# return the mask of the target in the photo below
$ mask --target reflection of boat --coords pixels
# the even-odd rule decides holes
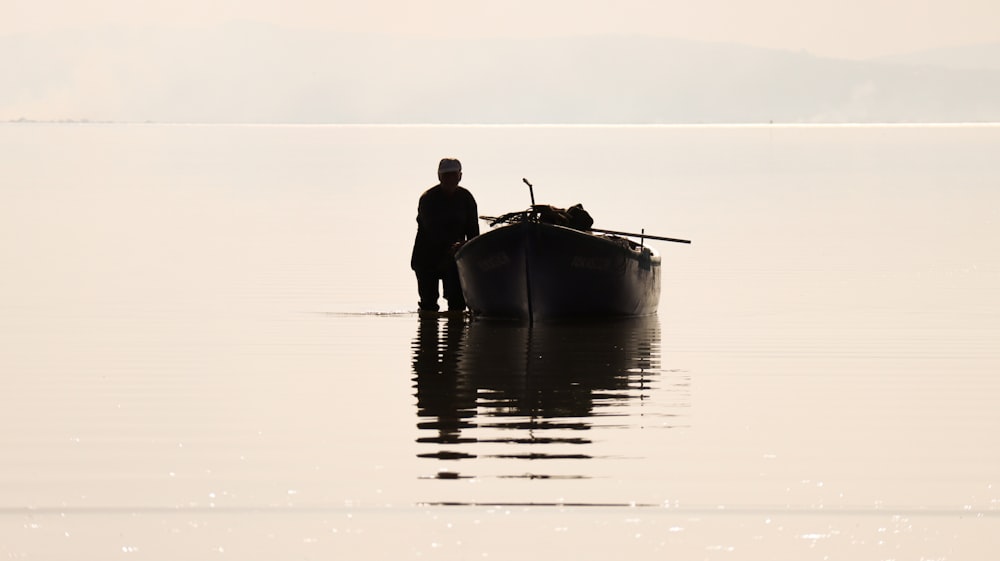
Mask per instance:
[[[421,319],[412,349],[419,429],[427,432],[417,441],[434,445],[418,455],[447,461],[480,458],[527,460],[573,460],[595,458],[590,431],[596,427],[623,426],[645,422],[631,407],[640,407],[650,390],[650,382],[659,377],[660,331],[656,316],[592,322],[534,324],[477,320],[465,323],[459,319]],[[537,466],[521,469],[517,476],[578,478],[587,477],[576,473],[556,473],[554,468],[539,476]],[[440,471],[438,477],[460,477],[455,469]]]
[[[597,234],[537,221],[527,215],[524,219],[495,228],[469,241],[455,254],[468,308],[481,316],[542,320],[576,317],[642,316],[656,313],[661,289],[660,256],[649,248],[622,237]]]
[[[637,396],[644,386],[647,376],[659,367],[659,325],[656,316],[588,322],[554,323],[539,325],[484,321],[472,322],[459,362],[459,369],[470,373],[480,396],[480,406],[494,416],[525,416],[543,420],[575,417],[574,422],[586,425],[590,418],[604,414],[608,406]]]

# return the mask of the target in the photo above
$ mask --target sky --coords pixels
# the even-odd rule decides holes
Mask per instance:
[[[209,26],[232,20],[251,20],[293,27],[443,37],[528,37],[618,33],[647,35],[716,42],[730,42],[839,58],[860,59],[957,46],[1000,42],[1000,0],[503,0],[210,0],[0,0],[0,35],[110,26]]]

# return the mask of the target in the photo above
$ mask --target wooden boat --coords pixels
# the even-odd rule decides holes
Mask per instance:
[[[531,210],[494,219],[494,224],[507,218],[506,222],[469,241],[456,252],[456,261],[467,305],[474,315],[535,321],[583,318],[647,316],[656,313],[661,289],[661,257],[651,248],[622,236],[602,233],[598,230],[585,231],[541,221]]]

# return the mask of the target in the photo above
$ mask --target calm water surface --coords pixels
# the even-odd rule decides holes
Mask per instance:
[[[993,539],[1000,526],[1000,241],[1000,126],[915,127],[437,127],[38,125],[1,124],[0,298],[0,555],[16,559],[331,558],[521,558],[840,559],[994,559]],[[694,239],[692,246],[663,243],[664,291],[657,317],[626,321],[539,325],[417,317],[409,261],[417,195],[432,183],[441,156],[459,156],[484,215],[517,210],[530,204],[521,177],[533,181],[538,202],[586,205],[599,227]]]

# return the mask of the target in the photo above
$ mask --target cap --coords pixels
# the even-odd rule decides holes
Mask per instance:
[[[462,168],[460,161],[456,159],[450,158],[445,158],[440,161],[438,168],[438,173],[461,172]]]

